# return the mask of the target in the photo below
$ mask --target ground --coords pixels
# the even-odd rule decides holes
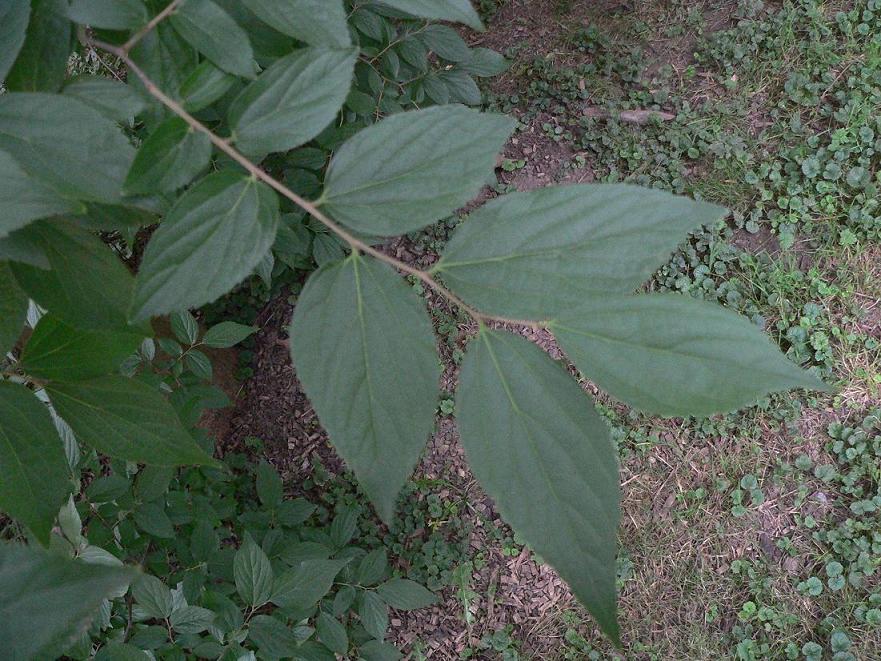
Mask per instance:
[[[396,616],[392,636],[411,659],[761,659],[881,659],[881,597],[876,569],[881,562],[880,425],[872,413],[881,403],[881,227],[876,200],[881,127],[881,45],[871,36],[881,31],[878,2],[799,3],[547,0],[480,0],[490,29],[469,39],[508,54],[512,68],[486,86],[489,107],[518,116],[521,126],[501,158],[497,183],[480,197],[562,183],[625,181],[711,199],[733,210],[721,226],[694,235],[648,285],[652,290],[671,291],[723,303],[761,323],[789,356],[837,387],[830,395],[799,393],[771,397],[746,412],[704,420],[654,419],[637,414],[583,383],[599,400],[620,448],[623,510],[619,558],[620,617],[625,647],[616,651],[603,638],[554,572],[540,563],[500,518],[469,472],[455,431],[453,395],[461,349],[473,328],[427,292],[446,365],[437,428],[401,506],[402,525],[387,531],[365,511],[364,537],[392,545],[400,569],[440,591],[441,601],[436,607]],[[286,330],[294,297],[271,302],[257,318],[261,329],[247,358],[252,376],[235,388],[235,409],[217,425],[222,447],[256,446],[281,469],[292,492],[335,483],[335,498],[354,489],[300,388],[291,365]],[[425,267],[435,259],[456,219],[385,247],[400,258]],[[553,342],[539,334],[532,339],[554,353]]]

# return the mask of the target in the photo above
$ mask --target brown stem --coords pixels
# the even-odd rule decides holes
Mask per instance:
[[[475,310],[421,269],[415,268],[382,252],[357,238],[321,211],[316,204],[302,198],[235,149],[229,141],[213,133],[210,129],[184,109],[182,105],[164,93],[131,58],[125,48],[99,41],[93,40],[92,45],[116,56],[126,64],[129,70],[139,78],[147,91],[192,128],[205,134],[218,149],[240,165],[256,179],[264,183],[317,219],[334,233],[349,244],[353,251],[360,251],[388,264],[401,271],[417,278],[478,321],[487,322],[493,321],[537,328],[547,327],[546,322],[511,319],[484,314]],[[174,2],[162,13],[169,14]]]

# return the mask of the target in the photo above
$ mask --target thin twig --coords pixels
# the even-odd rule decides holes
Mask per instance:
[[[120,49],[127,54],[145,37],[176,10],[183,0],[172,0],[166,8],[159,13],[140,30],[131,37]]]
[[[264,183],[317,219],[334,233],[349,244],[353,251],[360,251],[388,264],[401,271],[416,278],[437,292],[478,321],[507,323],[534,328],[544,328],[548,325],[544,321],[521,320],[488,315],[477,311],[434,279],[429,273],[409,265],[388,255],[357,238],[321,211],[316,204],[302,198],[235,149],[229,141],[217,135],[161,90],[132,59],[124,48],[100,41],[92,40],[92,45],[116,56],[126,64],[129,70],[139,78],[149,94],[158,100],[195,130],[204,133],[218,149],[240,165],[256,179]],[[162,13],[169,14],[174,2]],[[150,23],[158,24],[155,20]]]

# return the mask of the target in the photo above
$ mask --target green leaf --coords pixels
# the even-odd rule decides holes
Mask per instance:
[[[163,505],[156,503],[147,503],[138,507],[133,514],[133,518],[138,527],[150,536],[163,539],[175,539],[176,533],[173,524],[165,510]]]
[[[501,115],[482,113],[459,106],[447,106],[394,115],[358,133],[338,150],[330,164],[321,201],[331,216],[358,231],[375,236],[393,236],[413,231],[448,215],[474,197],[494,170],[497,155],[513,129],[513,121]]]
[[[183,634],[197,634],[206,630],[213,622],[215,616],[213,612],[204,608],[193,606],[186,606],[173,612],[170,619],[171,625],[176,632]]]
[[[367,632],[374,638],[380,640],[384,639],[388,626],[388,607],[380,596],[373,592],[368,591],[362,594],[358,612],[361,623]]]
[[[67,16],[67,0],[30,0],[31,14],[24,42],[13,65],[6,78],[5,85],[10,91],[55,92],[60,89],[66,76],[68,60],[73,44],[73,35],[72,26]],[[15,0],[14,4],[25,4],[25,0]]]
[[[163,497],[168,490],[171,481],[176,475],[176,469],[166,466],[146,466],[137,474],[136,489],[137,498],[144,502],[149,502],[157,500]]]
[[[360,646],[359,650],[361,659],[365,661],[398,661],[402,658],[402,654],[392,645],[378,640],[371,640]]]
[[[25,524],[43,544],[49,544],[50,532],[57,513],[71,490],[70,475],[61,440],[46,407],[24,386],[0,380],[0,509]]]
[[[186,353],[184,359],[185,365],[193,374],[199,378],[207,381],[211,381],[213,377],[213,368],[210,360],[203,352],[196,350],[191,350]]]
[[[272,659],[291,658],[296,656],[298,648],[298,642],[290,628],[276,618],[265,615],[258,615],[250,621],[248,629],[250,638],[261,653],[262,658]]]
[[[361,513],[360,507],[356,506],[350,506],[342,509],[334,518],[329,530],[329,537],[332,544],[340,549],[347,545],[354,537],[358,529],[358,519]]]
[[[198,323],[191,313],[187,309],[179,312],[175,312],[170,315],[170,326],[172,331],[179,342],[188,345],[192,345],[197,343],[199,330]]]
[[[62,506],[58,514],[58,520],[59,526],[64,537],[77,547],[83,542],[82,531],[82,521],[74,501],[72,493],[70,494],[67,503]]]
[[[39,93],[11,93],[0,96],[0,149],[7,151],[18,163],[22,169],[65,198],[118,204],[121,198],[122,183],[134,157],[134,149],[115,123],[90,106],[70,96]]]
[[[130,85],[104,77],[84,74],[72,79],[66,83],[63,89],[64,94],[74,97],[101,112],[105,117],[118,122],[129,122],[146,108],[147,104],[142,96]]]
[[[118,230],[125,236],[130,236],[140,228],[158,223],[157,214],[149,210],[131,205],[136,202],[112,205],[90,202],[86,204],[86,210],[84,214],[70,217],[70,221],[80,228],[99,232]],[[150,202],[156,201],[158,198],[149,198]]]
[[[252,79],[257,71],[253,52],[247,33],[221,8],[210,0],[185,0],[169,19],[177,32],[191,45],[220,68],[234,75]]]
[[[348,650],[349,644],[345,626],[336,619],[326,613],[321,612],[316,621],[316,630],[318,639],[332,651],[344,656]]]
[[[46,387],[57,413],[70,425],[79,440],[112,457],[129,461],[166,466],[187,465],[219,465],[203,452],[181,424],[174,410],[162,395],[153,388],[140,381],[119,376],[109,376],[77,383],[52,383]]]
[[[492,77],[500,74],[507,70],[510,66],[510,62],[499,53],[490,49],[484,48],[477,48],[472,51],[470,58],[462,64],[465,71],[475,76],[482,77]]]
[[[29,2],[7,0],[0,5],[0,84],[4,81],[24,43],[31,10]]]
[[[258,497],[263,505],[267,507],[274,507],[280,504],[283,498],[283,486],[281,478],[275,468],[263,459],[258,465],[256,477],[256,485]]]
[[[745,318],[719,306],[677,295],[600,296],[553,321],[552,329],[562,348],[579,369],[602,389],[641,411],[670,416],[702,416],[731,411],[752,403],[768,393],[800,387],[827,390],[823,383],[788,360],[760,330]]]
[[[134,280],[128,270],[109,247],[94,235],[72,226],[63,220],[56,223],[40,222],[29,227],[28,232],[40,245],[52,269],[48,271],[18,263],[12,263],[12,269],[22,289],[41,306],[72,326],[89,330],[138,332],[127,323],[127,310],[130,304]]]
[[[192,75],[199,61],[196,50],[182,38],[168,22],[162,22],[144,37],[131,52],[131,57],[146,74],[163,92],[175,98],[179,95],[183,83]],[[158,102],[153,101],[155,121],[166,116],[165,111]],[[146,98],[152,98],[138,78],[134,77],[130,82],[137,89],[142,90]]]
[[[437,599],[434,594],[418,583],[410,580],[396,578],[388,581],[377,588],[377,592],[388,605],[395,609],[407,611],[426,607],[437,603]]]
[[[279,505],[277,515],[277,519],[282,525],[290,527],[295,527],[305,522],[317,508],[307,500],[300,498],[290,500],[286,500]]]
[[[586,296],[611,292],[630,293],[642,285],[686,237],[688,232],[719,219],[726,213],[717,206],[658,191],[631,186],[586,184],[552,187],[498,197],[477,210],[457,229],[432,273],[443,275],[443,280],[468,303],[486,313],[518,318],[547,319],[581,304]]]
[[[447,88],[451,102],[456,102],[465,104],[471,106],[479,106],[482,102],[482,95],[480,90],[475,81],[463,69],[451,69],[442,71],[438,73],[438,77],[444,84]]]
[[[0,237],[3,237],[37,219],[69,212],[74,213],[81,212],[86,209],[77,202],[65,199],[44,184],[37,178],[27,174],[7,152],[0,150],[0,208],[4,209],[0,221]]]
[[[33,227],[27,227],[0,239],[0,261],[18,262],[46,270],[50,269],[49,261],[43,249],[37,233],[33,231]]]
[[[127,193],[133,195],[141,194],[172,193],[189,183],[209,165],[211,158],[212,146],[207,134],[193,129],[182,119],[174,117],[165,121],[152,132],[140,147],[125,180],[124,186]]]
[[[43,379],[69,381],[88,379],[116,372],[125,358],[136,352],[143,338],[140,334],[93,331],[78,329],[66,324],[51,314],[46,314],[40,320],[29,339],[21,356],[20,366],[27,374]]]
[[[125,589],[135,575],[131,569],[87,564],[44,553],[34,548],[0,543],[0,638],[3,642],[4,656],[9,659],[54,659],[62,655],[70,645],[86,632],[101,603],[106,597]]]
[[[484,489],[494,500],[505,519],[543,559],[556,568],[576,596],[596,618],[605,633],[617,642],[619,634],[616,618],[616,539],[619,517],[619,482],[616,449],[604,422],[576,382],[543,351],[520,336],[483,329],[469,347],[461,370],[457,400],[458,424],[470,466]]]
[[[257,332],[260,328],[253,326],[248,326],[232,322],[221,322],[208,330],[205,334],[202,341],[206,346],[214,348],[229,348],[238,344]]]
[[[358,567],[356,574],[356,581],[363,586],[370,586],[376,584],[384,578],[388,569],[388,561],[385,549],[379,548],[369,552],[362,559]]]
[[[274,61],[290,53],[297,45],[292,38],[271,27],[260,19],[245,6],[242,0],[216,0],[217,4],[223,8],[248,34],[257,60],[262,64]]]
[[[298,40],[316,46],[330,46],[346,48],[352,44],[347,24],[345,9],[341,0],[288,0],[281,2],[274,0],[243,0],[243,4],[262,20],[277,30]]]
[[[116,642],[112,642],[101,647],[94,657],[94,661],[151,661],[151,657],[145,652],[130,644]]]
[[[307,560],[326,560],[332,554],[332,549],[316,542],[295,542],[286,545],[282,548],[279,555],[281,560],[295,568],[303,562]]]
[[[181,84],[179,91],[179,96],[185,109],[190,112],[197,112],[211,105],[225,95],[236,81],[236,78],[215,67],[210,61],[205,60],[196,67],[192,72]]]
[[[132,597],[143,612],[150,618],[163,619],[170,617],[173,611],[173,598],[170,589],[160,580],[152,575],[144,574],[139,577],[132,587]]]
[[[283,573],[275,582],[270,599],[275,604],[281,607],[290,606],[300,608],[308,608],[314,605],[329,592],[337,575],[348,562],[348,559],[340,560],[330,560],[316,559],[302,561],[299,565]]]
[[[233,567],[235,583],[238,593],[248,606],[259,607],[269,601],[273,587],[273,572],[266,554],[248,535],[244,542],[235,554]]]
[[[323,645],[312,640],[308,640],[300,645],[294,657],[294,661],[337,661],[336,655]]]
[[[419,33],[419,37],[427,48],[435,53],[441,58],[453,62],[467,61],[472,58],[472,51],[456,30],[448,26],[439,24],[431,24]]]
[[[132,317],[139,320],[177,310],[195,308],[217,299],[250,275],[274,242],[278,221],[278,200],[274,192],[263,184],[230,171],[209,175],[191,188],[178,200],[148,244],[136,283]]]
[[[458,22],[480,31],[484,29],[479,17],[469,0],[381,0],[380,4],[399,10],[416,17],[444,21]]]
[[[14,346],[21,334],[28,308],[28,297],[17,284],[8,263],[0,260],[0,360],[4,359],[6,355]]]
[[[353,257],[323,268],[310,277],[297,304],[290,333],[292,354],[297,373],[334,446],[353,471],[382,518],[387,522],[392,518],[397,495],[411,473],[433,427],[440,371],[431,323],[419,297],[390,268],[370,258]]]
[[[449,103],[450,97],[449,89],[442,79],[436,73],[428,73],[422,80],[425,93],[430,99],[439,105],[445,105]]]
[[[89,27],[116,30],[138,29],[149,21],[147,9],[142,0],[72,0],[68,12],[69,18],[75,22]]]
[[[233,138],[238,148],[248,154],[265,154],[290,150],[307,142],[319,134],[334,121],[349,92],[358,51],[354,49],[303,48],[277,61],[240,93],[229,108],[229,122],[233,131]]]

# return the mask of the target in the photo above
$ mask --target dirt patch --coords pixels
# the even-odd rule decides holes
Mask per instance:
[[[505,164],[514,167],[523,161],[523,166],[509,171],[502,170],[498,171],[500,183],[511,186],[518,191],[528,191],[559,183],[585,183],[595,181],[593,170],[588,166],[574,167],[576,153],[565,142],[555,140],[547,135],[544,127],[555,124],[553,118],[545,115],[540,115],[521,128],[505,149]]]

